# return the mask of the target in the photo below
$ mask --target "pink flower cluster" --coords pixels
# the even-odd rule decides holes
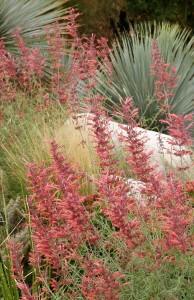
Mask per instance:
[[[173,139],[168,143],[172,146],[172,153],[178,156],[182,157],[185,155],[192,155],[192,151],[187,148],[191,146],[192,146],[193,143],[191,135],[191,131],[193,127],[194,124],[193,119],[194,115],[192,113],[190,114],[184,115],[168,114],[166,120],[161,120],[162,123],[167,124],[167,129],[169,134]],[[175,148],[174,150],[173,148],[174,146]]]
[[[38,168],[34,165],[30,165],[28,177],[31,185],[32,194],[29,200],[29,205],[31,216],[32,239],[34,246],[34,253],[31,257],[31,262],[33,266],[38,266],[42,259],[51,265],[58,273],[61,269],[65,272],[69,260],[78,256],[77,250],[84,240],[92,243],[96,241],[97,237],[90,223],[88,215],[82,204],[83,198],[79,193],[79,176],[77,176],[71,167],[58,152],[56,144],[52,143],[51,151],[52,151],[53,162],[51,166],[47,168]]]
[[[78,15],[74,9],[69,11],[67,31],[72,40],[70,44],[73,48],[71,66],[67,72],[63,74],[63,65],[64,51],[60,30],[49,30],[47,35],[52,72],[51,77],[51,94],[57,98],[61,103],[66,103],[75,121],[77,120],[76,114],[80,107],[80,96],[79,92],[80,82],[83,86],[81,100],[85,102],[90,115],[89,123],[94,140],[94,145],[98,159],[99,175],[92,181],[96,188],[96,195],[83,196],[80,183],[84,176],[73,168],[66,158],[60,153],[59,148],[55,142],[51,142],[51,159],[49,164],[40,166],[35,164],[28,165],[28,178],[30,195],[28,199],[29,215],[29,228],[31,232],[32,246],[29,257],[29,264],[35,272],[36,280],[35,284],[39,284],[35,293],[25,282],[20,249],[21,245],[10,243],[9,247],[13,263],[13,270],[17,285],[21,292],[21,300],[49,299],[53,291],[58,292],[64,290],[65,296],[72,300],[76,293],[89,300],[103,300],[119,299],[122,288],[121,280],[126,281],[120,265],[121,272],[113,271],[105,260],[96,257],[94,253],[101,253],[100,242],[105,243],[100,231],[95,224],[94,220],[98,211],[111,227],[111,239],[111,250],[115,250],[114,255],[120,255],[117,261],[121,262],[122,256],[128,261],[131,257],[152,258],[157,265],[165,261],[168,255],[175,259],[177,253],[191,253],[193,244],[192,239],[191,226],[193,222],[193,209],[188,192],[193,192],[194,186],[192,181],[185,184],[176,178],[174,174],[169,173],[165,176],[155,170],[155,166],[150,164],[151,153],[146,152],[144,148],[145,139],[141,131],[137,130],[138,122],[138,111],[133,105],[132,97],[125,98],[122,105],[122,117],[125,122],[126,137],[122,139],[126,146],[125,150],[128,164],[136,178],[145,184],[142,194],[147,197],[147,204],[141,207],[132,195],[130,188],[118,167],[114,152],[114,147],[111,141],[111,133],[108,128],[109,117],[104,107],[104,97],[96,93],[92,93],[97,83],[95,78],[102,61],[108,63],[109,48],[105,39],[96,40],[94,36],[90,38],[79,38],[75,21]],[[169,113],[169,100],[173,95],[177,79],[176,72],[169,64],[165,64],[162,58],[156,40],[152,45],[152,73],[155,79],[155,96],[166,117],[163,121],[172,137],[171,145],[176,147],[174,154],[178,156],[191,155],[191,150],[184,147],[191,146],[192,140],[189,133],[192,125],[192,115],[182,116]],[[23,70],[20,76],[24,82],[29,83],[29,79],[35,75],[42,76],[44,60],[37,49],[29,50],[25,45],[22,38],[16,34],[17,41],[23,58]],[[15,75],[15,64],[5,50],[3,44],[0,44],[0,53],[4,59],[0,60],[0,69],[6,66],[8,74],[0,75],[0,84],[7,80],[11,82]],[[85,203],[89,197],[98,203],[88,209]],[[73,282],[72,265],[75,267],[79,280]],[[159,233],[157,238],[147,239],[156,229]],[[49,93],[44,98],[49,101]],[[123,249],[118,248],[123,244]]]
[[[111,136],[107,126],[108,122],[108,119],[105,111],[102,107],[102,101],[95,101],[99,98],[95,97],[91,100],[93,100],[93,108],[92,112],[94,112],[91,118],[92,122],[93,133],[96,141],[95,146],[97,154],[99,158],[100,172],[100,176],[97,182],[99,197],[100,201],[105,201],[105,206],[103,209],[104,214],[110,219],[112,223],[118,231],[116,235],[125,241],[129,248],[133,248],[141,242],[140,223],[137,219],[133,216],[131,220],[127,219],[130,211],[132,213],[136,205],[134,199],[132,199],[128,196],[129,188],[122,178],[118,177],[122,174],[117,170],[116,163],[113,156],[113,146],[110,141],[111,141]]]
[[[82,279],[81,288],[83,296],[88,300],[119,300],[119,294],[121,286],[121,285],[118,281],[119,278],[120,280],[123,276],[121,273],[117,272],[111,273],[106,267],[100,260],[89,260],[84,263],[84,271],[85,271],[84,275]]]
[[[16,280],[16,284],[19,289],[20,289],[21,293],[21,300],[34,300],[37,299],[33,297],[29,288],[25,281],[25,279],[22,261],[23,259],[22,248],[23,248],[21,243],[16,243],[15,241],[11,240],[10,239],[8,244],[10,255],[12,259],[12,272]]]
[[[165,184],[162,196],[157,200],[156,206],[158,210],[158,217],[162,222],[161,227],[164,233],[164,237],[161,241],[162,247],[164,252],[172,248],[185,252],[192,249],[192,242],[191,237],[188,233],[191,225],[193,223],[192,208],[190,204],[190,200],[188,196],[185,192],[184,185],[180,180],[177,180],[173,174],[169,174],[166,184]]]
[[[139,179],[145,182],[146,182],[149,177],[149,174],[153,172],[154,168],[150,165],[149,161],[151,154],[152,153],[146,153],[145,149],[144,148],[145,138],[142,133],[136,130],[137,124],[138,113],[138,109],[134,108],[132,100],[133,99],[129,97],[124,100],[122,106],[123,119],[127,122],[126,132],[127,134],[127,139],[123,138],[126,145],[127,151],[129,155],[128,156],[128,162],[134,173]]]
[[[17,68],[16,67],[16,63],[12,57],[9,53],[5,48],[5,46],[3,40],[0,40],[0,97],[1,101],[3,100],[8,101],[12,101],[15,97],[16,90],[13,83],[14,83]]]
[[[148,207],[147,207],[146,212],[147,222],[152,215],[154,210],[158,220],[163,221],[159,226],[162,230],[164,234],[163,240],[162,242],[165,247],[164,252],[174,247],[182,251],[185,251],[191,248],[191,241],[188,235],[189,227],[192,222],[191,215],[192,208],[190,207],[188,195],[185,194],[184,183],[175,179],[174,175],[170,173],[167,177],[155,171],[149,160],[151,153],[146,153],[144,149],[144,140],[141,134],[135,130],[136,126],[135,118],[137,118],[137,110],[133,108],[132,99],[128,97],[123,104],[123,114],[124,118],[127,122],[127,137],[125,141],[129,155],[128,163],[130,164],[135,175],[145,183],[146,183],[146,187],[143,192],[149,197]],[[168,123],[169,132],[174,139],[174,145],[183,146],[191,145],[191,138],[187,130],[193,125],[191,123],[185,127],[185,121],[191,121],[192,119],[191,115],[184,117],[171,114],[167,114],[168,119],[162,122]],[[186,150],[181,150],[175,155],[180,155],[191,154],[191,152]]]
[[[110,51],[106,38],[96,39],[94,35],[90,37],[82,36],[81,38],[78,33],[78,26],[76,22],[79,14],[75,9],[70,9],[68,14],[65,18],[66,23],[65,27],[67,34],[67,36],[71,38],[70,41],[66,41],[62,35],[59,25],[57,24],[51,28],[48,28],[47,33],[48,50],[51,67],[52,78],[51,79],[51,94],[62,103],[67,104],[71,112],[75,113],[79,111],[80,105],[80,94],[85,98],[96,85],[96,75],[102,61],[108,64],[109,62],[108,56]],[[66,67],[63,62],[65,58],[70,57]]]
[[[168,111],[170,106],[169,101],[174,95],[174,91],[176,87],[177,83],[177,81],[176,68],[171,66],[169,63],[165,63],[164,59],[162,57],[158,46],[158,42],[155,40],[153,40],[151,48],[152,61],[151,70],[151,74],[153,75],[154,79],[154,95],[159,104],[160,108],[165,112]]]
[[[39,80],[42,78],[45,65],[45,59],[38,48],[29,48],[26,46],[24,41],[21,35],[19,30],[16,30],[14,34],[20,54],[20,56],[17,63],[19,70],[18,77],[20,85],[28,91],[32,92],[35,87],[37,87],[37,80]]]

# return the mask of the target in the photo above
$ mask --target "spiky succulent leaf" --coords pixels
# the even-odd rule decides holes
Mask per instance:
[[[17,49],[15,46],[13,35],[14,30],[17,28],[19,29],[26,42],[28,42],[32,45],[36,44],[36,46],[43,47],[46,45],[40,42],[45,34],[45,28],[49,25],[61,19],[61,17],[65,17],[68,10],[65,5],[69,0],[0,0],[0,38],[3,39],[9,51],[16,51]],[[63,23],[61,23],[60,27],[63,27]]]
[[[109,98],[109,107],[111,110],[113,105],[120,107],[120,101],[127,96],[132,96],[135,104],[139,109],[141,115],[148,119],[153,118],[157,111],[156,101],[154,101],[154,80],[151,75],[150,68],[152,62],[151,53],[151,44],[153,39],[157,40],[161,54],[165,62],[169,63],[177,69],[177,85],[174,91],[174,96],[170,99],[170,103],[173,113],[182,114],[194,112],[194,50],[193,46],[194,40],[187,29],[182,30],[178,25],[171,25],[167,23],[163,23],[159,24],[155,23],[146,23],[135,25],[129,34],[126,33],[115,41],[113,45],[110,57],[113,69],[111,81],[105,66],[101,66],[103,71],[99,77],[100,86],[99,90]]]

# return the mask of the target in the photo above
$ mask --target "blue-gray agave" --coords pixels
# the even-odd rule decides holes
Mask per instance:
[[[41,48],[45,47],[45,43],[41,43],[42,40],[45,34],[45,28],[49,25],[59,20],[66,15],[68,10],[66,4],[69,0],[0,0],[0,39],[3,39],[9,51],[17,51],[14,40],[13,35],[14,30],[17,28],[19,29],[26,42],[40,47]],[[63,23],[61,22],[60,26],[63,27]]]
[[[169,101],[172,108],[171,112],[179,114],[186,114],[194,111],[194,39],[186,28],[182,30],[178,25],[171,25],[167,23],[157,24],[146,23],[137,25],[131,30],[130,34],[126,33],[117,39],[113,44],[112,51],[110,57],[113,70],[111,79],[106,70],[106,66],[102,66],[102,71],[99,76],[99,90],[108,97],[109,110],[116,106],[118,110],[120,106],[120,101],[127,96],[132,96],[135,106],[139,108],[140,114],[144,119],[149,120],[154,118],[158,113],[158,107],[154,97],[154,80],[151,74],[150,67],[152,62],[151,53],[151,48],[152,40],[156,39],[162,56],[165,62],[170,64],[177,69],[177,85],[174,91],[174,96]]]

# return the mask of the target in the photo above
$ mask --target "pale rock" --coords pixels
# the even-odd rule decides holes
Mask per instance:
[[[172,149],[172,145],[169,143],[174,139],[168,135],[153,131],[144,129],[136,126],[135,130],[142,135],[145,141],[144,144],[144,149],[147,153],[151,152],[150,163],[156,167],[157,171],[161,171],[165,173],[167,169],[189,168],[193,167],[193,162],[190,155],[185,155],[181,158],[174,154],[173,155],[174,151],[179,150],[178,146],[173,146],[173,152]],[[117,148],[124,146],[121,137],[126,137],[127,135],[125,128],[128,126],[123,124],[122,124],[109,120],[108,123],[107,128],[109,131],[113,142]],[[93,114],[87,113],[83,113],[78,115],[78,124],[82,126],[85,130],[89,130],[89,125],[92,115]],[[66,122],[73,122],[69,118]]]
[[[143,195],[143,190],[145,189],[146,185],[141,181],[136,180],[129,178],[126,180],[125,181],[127,185],[128,185],[130,190],[128,194],[128,196],[133,197],[135,197],[134,198],[140,206],[145,206],[147,201],[145,200],[147,200],[145,195]]]

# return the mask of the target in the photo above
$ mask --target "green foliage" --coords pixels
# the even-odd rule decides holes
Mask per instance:
[[[151,261],[147,260],[147,267],[146,264],[146,259],[144,262],[144,269],[141,268],[141,260],[139,260],[139,269],[137,260],[131,266],[130,271],[126,272],[126,276],[127,276],[132,286],[126,286],[122,292],[122,298],[120,299],[127,300],[127,299],[134,300],[148,300],[152,299],[156,300],[177,299],[192,300],[193,295],[194,291],[192,284],[192,278],[194,270],[189,263],[193,263],[193,256],[187,257],[183,255],[181,256],[177,256],[174,263],[170,262],[165,262],[160,268],[152,269],[151,264],[150,266]]]
[[[130,21],[142,21],[149,20],[166,21],[175,22],[185,26],[190,26],[194,30],[193,14],[194,8],[194,0],[189,1],[171,0],[172,1],[165,0],[161,1],[155,0],[139,0],[135,1],[131,0],[126,0],[127,8],[126,10]]]
[[[138,16],[141,20],[142,18],[146,19],[150,19],[151,18],[159,20],[166,20],[177,21],[177,17],[182,17],[182,21],[184,21],[184,13],[187,8],[187,4],[182,2],[184,2],[185,1],[174,0],[170,1],[164,0],[165,1],[149,0],[151,1],[140,0],[134,1],[130,0],[126,0],[129,12],[129,15],[133,15],[134,19]]]
[[[111,37],[113,32],[110,31],[112,31],[111,24],[110,20],[114,21],[116,25],[119,20],[119,15],[120,11],[124,5],[125,1],[126,0],[118,0],[114,1],[110,0],[103,1],[105,0],[98,1],[100,0],[72,0],[73,5],[74,5],[79,9],[81,13],[80,20],[81,25],[80,29],[82,33],[90,34],[94,33],[98,36],[106,36],[110,38]]]
[[[66,15],[67,9],[64,5],[68,0],[16,0],[1,0],[0,5],[0,38],[3,39],[6,45],[10,51],[16,51],[15,44],[13,37],[13,33],[16,28],[20,30],[23,37],[28,44],[35,45],[39,47],[45,47],[45,45],[40,43],[40,41],[45,35],[45,30],[47,26],[59,20]],[[61,23],[61,28],[63,28],[63,23]]]
[[[112,52],[110,56],[113,69],[111,80],[107,73],[106,66],[102,67],[103,71],[103,75],[100,74],[99,79],[101,92],[109,98],[110,110],[115,103],[119,108],[121,99],[127,96],[132,96],[135,104],[138,108],[142,117],[146,120],[153,119],[158,113],[158,109],[157,104],[154,98],[154,79],[151,75],[150,67],[152,62],[151,55],[151,43],[153,38],[157,40],[160,50],[165,62],[170,64],[177,69],[177,85],[174,91],[174,96],[169,100],[172,107],[172,112],[178,114],[184,114],[192,112],[194,108],[193,104],[194,84],[194,50],[192,46],[194,39],[192,36],[190,39],[190,33],[187,29],[181,30],[178,25],[171,25],[167,23],[157,24],[145,23],[135,25],[131,34],[125,34],[115,41]],[[156,123],[153,125],[159,127],[159,124]]]
[[[94,0],[72,0],[73,5],[75,4],[81,12],[80,21],[82,25],[80,30],[85,33],[94,33],[98,35],[106,35],[109,39],[113,38],[115,31],[119,31],[119,27],[123,25],[126,21],[131,22],[151,20],[162,21],[167,21],[175,23],[179,22],[178,23],[182,26],[188,26],[194,30],[193,12],[194,10],[194,0],[185,1],[183,0],[170,0],[172,1],[165,0],[161,1],[155,0],[117,0],[113,1],[109,0],[100,0],[102,1]],[[119,14],[123,11],[126,16],[126,20]]]
[[[11,266],[7,267],[0,256],[0,299],[5,300],[18,300],[19,298],[19,294],[14,281],[11,276],[10,267]]]
[[[50,109],[40,111],[35,113],[38,107],[42,100],[42,96],[41,91],[38,96],[28,97],[18,92],[15,102],[4,104],[4,121],[1,127],[0,134],[0,165],[3,171],[2,173],[6,180],[6,185],[4,182],[4,187],[6,194],[6,203],[11,198],[15,199],[19,195],[23,197],[26,193],[26,167],[29,162],[35,161],[40,163],[48,161],[48,153],[49,149],[48,142],[49,138],[51,139],[52,135],[51,133],[54,127],[62,126],[65,119],[65,112],[62,111],[58,103],[54,103]],[[0,202],[0,208],[1,206],[1,200]]]

